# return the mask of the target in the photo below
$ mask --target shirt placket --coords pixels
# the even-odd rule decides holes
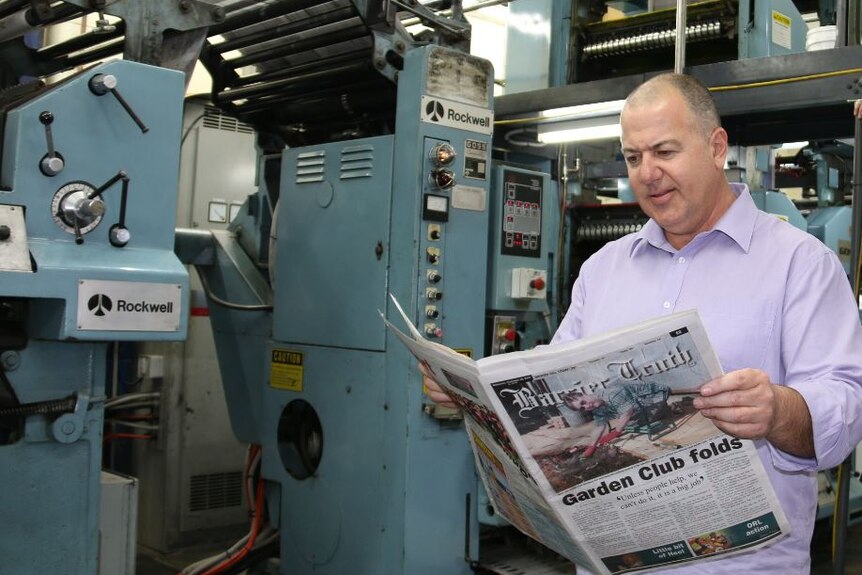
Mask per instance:
[[[692,256],[683,254],[683,252],[678,252],[670,255],[670,262],[666,270],[665,279],[661,291],[659,305],[659,314],[665,315],[673,313],[676,309],[677,304],[687,272],[689,268]]]

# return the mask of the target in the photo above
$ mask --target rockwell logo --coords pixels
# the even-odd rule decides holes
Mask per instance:
[[[439,122],[444,116],[445,110],[443,105],[439,101],[435,100],[431,100],[426,104],[425,109],[426,117],[433,122]]]
[[[87,307],[95,315],[99,317],[105,316],[107,312],[111,311],[113,304],[112,300],[107,296],[103,294],[94,294],[88,301]]]
[[[491,111],[485,108],[423,96],[422,101],[422,121],[459,129],[466,130],[488,134],[492,134],[493,124],[493,115]]]
[[[144,301],[139,301],[135,302],[122,299],[118,299],[116,303],[116,311],[128,313],[173,313],[173,302],[164,302],[156,303]],[[87,305],[88,309],[95,315],[99,317],[105,316],[107,312],[112,311],[114,304],[109,296],[102,294],[96,294],[89,298]]]

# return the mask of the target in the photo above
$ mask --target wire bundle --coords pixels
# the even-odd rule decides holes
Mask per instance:
[[[105,443],[113,439],[121,438],[138,439],[154,439],[160,427],[156,412],[160,404],[161,392],[140,392],[121,395],[110,399],[105,402],[105,425],[122,426],[144,433],[134,433],[122,432],[106,433],[103,439]],[[147,409],[147,412],[137,412],[142,409]]]
[[[246,558],[251,552],[266,546],[277,540],[279,536],[278,530],[271,527],[265,516],[263,477],[260,472],[261,458],[261,446],[253,444],[248,447],[244,476],[246,497],[252,519],[251,527],[248,533],[227,550],[219,554],[205,558],[187,567],[181,571],[180,575],[210,575],[223,574]]]

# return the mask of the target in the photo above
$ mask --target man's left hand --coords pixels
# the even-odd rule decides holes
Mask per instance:
[[[746,369],[731,372],[708,382],[700,389],[700,397],[694,398],[694,406],[706,417],[713,420],[716,426],[727,434],[744,439],[758,439],[766,437],[772,427],[775,415],[775,405],[776,399],[774,387],[764,371],[753,369]]]
[[[694,406],[706,417],[712,420],[720,430],[732,436],[744,439],[765,439],[781,450],[802,457],[814,457],[813,435],[810,414],[804,399],[797,391],[786,386],[773,384],[765,372],[758,369],[743,369],[734,371],[706,383],[700,390],[700,396],[694,399]]]

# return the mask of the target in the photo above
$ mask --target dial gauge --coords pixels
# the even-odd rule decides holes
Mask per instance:
[[[51,209],[52,216],[58,227],[70,234],[75,234],[75,226],[76,222],[81,234],[85,234],[97,227],[103,218],[104,206],[101,200],[89,200],[88,197],[96,188],[90,184],[82,181],[74,181],[66,184],[57,190],[52,198]],[[95,206],[101,206],[100,210]]]

